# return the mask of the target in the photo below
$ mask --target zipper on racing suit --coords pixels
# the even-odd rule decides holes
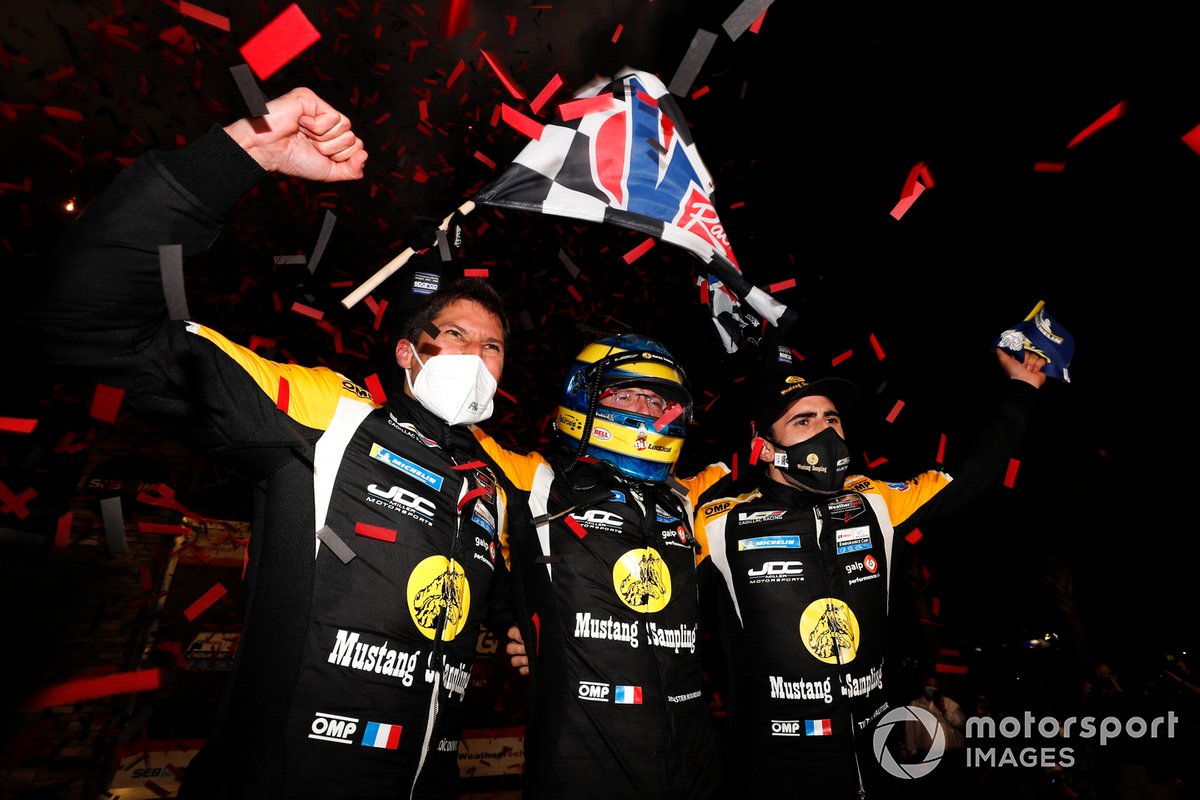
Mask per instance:
[[[831,614],[835,611],[829,603],[835,585],[841,586],[840,575],[837,570],[836,555],[836,545],[832,552],[825,547],[824,534],[824,517],[821,503],[814,503],[813,510],[818,548],[829,589],[826,600],[828,610]],[[852,702],[847,698],[847,705],[850,721],[851,743],[858,783],[858,795],[861,800],[866,795],[859,758],[859,751],[856,732],[857,726]],[[839,678],[842,677],[845,665],[842,660],[841,647],[835,643],[835,652],[839,669]]]

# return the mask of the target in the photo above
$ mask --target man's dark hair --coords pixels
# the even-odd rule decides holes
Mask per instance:
[[[462,277],[454,280],[436,292],[427,296],[416,305],[403,324],[394,340],[393,345],[401,339],[406,339],[415,344],[418,340],[420,335],[447,306],[459,300],[469,300],[477,303],[493,314],[500,320],[505,344],[507,344],[510,333],[510,323],[501,297],[494,287],[484,279]]]

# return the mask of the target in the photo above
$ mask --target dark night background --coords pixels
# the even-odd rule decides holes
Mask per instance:
[[[386,354],[366,308],[341,309],[338,299],[402,250],[413,223],[439,220],[511,162],[526,140],[491,116],[499,102],[533,113],[507,93],[479,52],[495,52],[531,99],[558,73],[565,83],[543,114],[588,80],[631,65],[671,81],[698,28],[719,34],[681,107],[716,184],[715,202],[747,278],[760,287],[795,279],[775,296],[802,313],[792,345],[822,367],[851,350],[837,369],[862,384],[865,398],[846,418],[857,461],[886,457],[878,473],[901,478],[930,467],[943,432],[950,466],[1001,380],[990,342],[1039,302],[1078,340],[1070,384],[1048,381],[1017,481],[969,514],[929,528],[914,550],[939,598],[942,645],[969,653],[977,646],[991,670],[1023,672],[1037,667],[1020,643],[1055,631],[1065,664],[1104,658],[1142,676],[1195,643],[1197,541],[1185,472],[1194,456],[1191,274],[1200,209],[1200,157],[1183,139],[1200,121],[1200,89],[1186,21],[1124,8],[1109,18],[1081,5],[1023,4],[947,11],[906,4],[888,9],[775,2],[755,32],[731,38],[720,26],[738,3],[685,0],[474,4],[467,29],[447,37],[447,2],[299,2],[323,38],[260,86],[271,97],[305,84],[352,118],[371,155],[365,180],[341,185],[267,179],[245,200],[210,257],[185,264],[190,315],[243,343],[252,335],[276,339],[280,359],[329,364],[360,381]],[[179,14],[168,0],[0,2],[0,254],[6,298],[38,274],[39,261],[69,220],[68,199],[83,207],[128,161],[151,147],[173,148],[245,113],[228,68],[243,62],[236,49],[288,4],[213,0],[199,5],[233,19],[230,34]],[[467,217],[463,263],[485,266],[510,305],[514,336],[497,415],[488,428],[517,449],[543,447],[564,366],[596,331],[634,330],[659,338],[684,361],[700,409],[679,471],[734,457],[746,469],[746,390],[755,348],[724,353],[693,283],[703,264],[661,242],[630,267],[620,258],[645,238],[624,229],[481,208]],[[22,362],[27,344],[18,330],[4,342],[9,365],[0,415],[46,420],[34,435],[0,433],[0,477],[11,490],[39,489],[28,518],[0,515],[0,528],[49,537],[78,476],[38,460],[63,424],[109,430],[86,415],[92,384]],[[0,540],[0,556],[8,565],[1,614],[24,631],[47,596],[69,591],[28,547]],[[275,255],[311,253],[327,210],[338,219],[318,270],[272,263]],[[924,162],[934,181],[899,221],[890,216],[912,167]],[[285,310],[296,300],[320,308],[343,335],[344,353],[309,319]],[[188,499],[224,511],[245,501],[237,489]],[[1082,635],[1072,635],[1058,604],[1072,585]],[[911,588],[897,576],[897,621],[903,631]],[[1071,148],[1067,143],[1120,104],[1116,118]],[[562,248],[581,271],[573,280],[558,258]],[[46,107],[79,110],[78,122],[46,113]],[[450,89],[446,82],[461,59],[466,67]],[[905,406],[893,423],[884,420],[899,399]]]

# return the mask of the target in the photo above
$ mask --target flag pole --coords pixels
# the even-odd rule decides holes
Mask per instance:
[[[385,280],[406,264],[411,257],[418,251],[411,246],[406,248],[380,269],[366,281],[341,300],[341,304],[348,309],[354,306]],[[473,211],[476,205],[474,201],[468,200],[461,205],[453,212],[445,217],[438,229],[445,233],[455,213],[465,216]]]

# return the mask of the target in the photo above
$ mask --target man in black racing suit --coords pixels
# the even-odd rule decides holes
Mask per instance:
[[[1025,433],[1037,388],[1044,384],[1043,359],[1026,352],[1024,364],[997,348],[997,356],[1008,378],[999,405],[975,440],[961,472],[928,471],[906,481],[886,483],[861,475],[848,476],[849,458],[839,413],[858,397],[857,386],[839,377],[816,378],[792,365],[786,348],[778,348],[782,362],[764,370],[756,394],[753,420],[766,477],[754,489],[721,483],[703,496],[696,512],[696,535],[701,545],[701,590],[718,596],[718,633],[728,669],[729,715],[725,749],[727,796],[841,799],[881,796],[882,771],[872,748],[873,722],[888,709],[884,687],[884,660],[893,546],[898,537],[940,513],[959,508],[996,484]]]
[[[407,372],[406,389],[381,405],[354,382],[330,370],[271,362],[195,321],[169,319],[160,275],[159,246],[180,244],[185,258],[208,250],[240,197],[269,173],[326,181],[360,178],[366,155],[348,120],[307,89],[296,89],[269,103],[269,115],[214,129],[183,150],[149,152],[125,170],[83,213],[56,249],[38,289],[16,322],[49,363],[81,371],[125,390],[129,402],[213,459],[235,463],[253,479],[255,507],[247,573],[247,607],[237,659],[216,725],[184,775],[180,798],[457,798],[459,720],[481,623],[493,613],[492,630],[507,631],[507,571],[497,543],[508,522],[507,483],[471,433],[471,423],[487,417],[503,363],[507,323],[500,297],[484,281],[463,279],[429,298],[395,350],[398,365]]]
[[[704,690],[700,645],[700,614],[692,520],[695,499],[730,471],[722,464],[713,464],[692,478],[678,480],[672,475],[693,405],[681,370],[660,342],[635,334],[603,337],[585,347],[568,370],[555,423],[559,446],[545,456],[508,453],[484,442],[517,487],[530,492],[531,525],[509,525],[507,540],[519,631],[512,631],[509,652],[530,677],[523,794],[528,798],[702,800],[720,790],[716,735]]]

